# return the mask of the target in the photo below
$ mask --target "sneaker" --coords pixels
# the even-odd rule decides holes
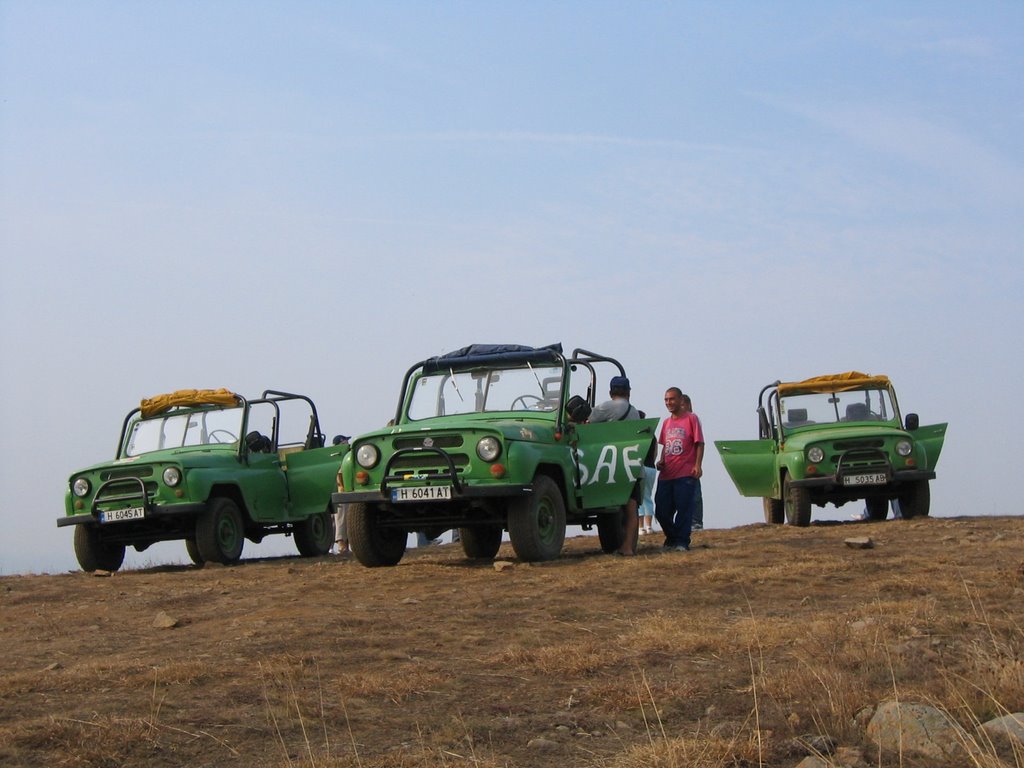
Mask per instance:
[[[695,523],[691,525],[691,530],[696,531],[702,530],[704,528],[703,527],[702,523]]]
[[[689,547],[684,545],[678,545],[671,547],[672,551],[681,552],[690,552]]]

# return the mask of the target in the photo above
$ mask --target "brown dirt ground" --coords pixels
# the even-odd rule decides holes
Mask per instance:
[[[369,569],[342,558],[252,560],[233,567],[163,567],[104,576],[81,574],[0,577],[0,765],[63,766],[605,766],[795,766],[808,751],[799,741],[821,733],[864,752],[868,765],[925,765],[878,755],[863,733],[863,709],[894,697],[938,703],[964,724],[1024,708],[1024,517],[992,517],[812,525],[804,529],[758,525],[697,533],[691,553],[662,553],[659,537],[645,537],[639,558],[603,556],[594,537],[572,538],[556,562],[519,564],[506,542],[496,564],[466,561],[456,545],[412,552],[395,568]],[[875,546],[855,550],[844,539],[869,536]],[[178,622],[171,629],[157,626],[162,613]]]

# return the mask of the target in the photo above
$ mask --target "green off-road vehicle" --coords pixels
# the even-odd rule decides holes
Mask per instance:
[[[917,414],[909,413],[902,422],[895,392],[887,377],[850,372],[789,383],[776,382],[761,389],[757,409],[760,439],[747,441],[715,441],[725,466],[741,495],[763,498],[765,521],[771,524],[810,525],[811,505],[841,504],[864,499],[869,520],[885,520],[890,502],[895,500],[904,519],[928,515],[930,504],[929,480],[933,480],[947,425],[920,426]]]
[[[148,399],[126,416],[114,460],[72,473],[66,497],[66,515],[57,520],[57,526],[74,526],[74,548],[80,566],[86,571],[103,570],[115,571],[122,565],[127,544],[141,551],[157,541],[184,540],[192,562],[234,563],[240,559],[245,537],[258,544],[267,534],[282,533],[294,536],[298,552],[305,557],[327,554],[335,538],[330,496],[337,489],[337,474],[348,445],[325,446],[315,406],[308,397],[270,390],[253,400],[222,390],[185,390]]]
[[[406,373],[393,426],[355,438],[342,466],[343,490],[332,496],[335,503],[348,505],[348,533],[353,554],[366,566],[393,566],[403,557],[409,532],[420,531],[433,538],[447,529],[458,529],[463,550],[469,558],[494,558],[507,531],[516,555],[524,561],[543,561],[559,556],[568,524],[597,528],[603,550],[615,551],[623,542],[626,504],[654,440],[655,419],[584,424],[599,391],[607,392],[608,378],[599,381],[596,367],[624,376],[623,366],[613,359],[578,349],[567,358],[559,345],[540,348],[515,345],[474,345],[417,363]]]

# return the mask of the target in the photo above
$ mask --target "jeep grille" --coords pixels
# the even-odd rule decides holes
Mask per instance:
[[[132,481],[115,482],[103,487],[96,498],[97,501],[121,499],[126,498],[137,498],[139,494],[139,483]],[[145,482],[145,488],[147,496],[152,497],[157,489],[157,483],[154,481]]]
[[[154,470],[152,466],[134,466],[128,467],[109,469],[101,472],[101,477],[103,481],[121,478],[137,478],[152,477]]]
[[[843,470],[847,472],[887,471],[889,467],[889,462],[887,457],[882,451],[875,449],[848,450],[842,454],[832,457],[833,462],[837,464],[841,462]]]
[[[430,452],[426,452],[418,454],[407,454],[397,458],[391,464],[391,471],[396,474],[402,472],[411,472],[422,473],[447,471],[448,467],[445,463],[437,454]],[[464,454],[448,454],[459,473],[464,472],[469,463],[469,458]]]
[[[866,448],[874,448],[879,449],[884,446],[884,441],[880,438],[867,438],[863,439],[843,440],[834,442],[833,448],[838,451],[843,451]]]
[[[393,445],[396,450],[403,449],[424,447],[426,441],[430,441],[430,446],[441,449],[460,448],[464,443],[462,435],[457,434],[451,435],[427,435],[423,436],[408,436],[398,437],[393,441]]]

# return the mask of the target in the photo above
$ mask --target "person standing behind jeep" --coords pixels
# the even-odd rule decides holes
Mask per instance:
[[[698,477],[695,484],[691,531],[703,530],[703,504],[701,482],[700,478]],[[692,413],[692,401],[688,395],[682,394],[681,396],[684,412],[688,413]]]
[[[641,419],[642,415],[629,401],[630,383],[627,377],[615,376],[610,379],[609,394],[611,399],[596,406],[591,413],[588,422],[593,423]],[[615,553],[626,556],[632,556],[636,554],[632,543],[636,540],[639,523],[637,512],[642,496],[642,478],[636,483],[627,503],[627,515],[623,545]]]
[[[704,438],[699,418],[689,409],[690,399],[675,386],[666,391],[664,401],[670,415],[662,424],[658,441],[662,448],[661,456],[656,465],[659,473],[657,490],[655,496],[655,516],[665,533],[665,549],[677,551],[689,551],[696,487],[702,474]]]

